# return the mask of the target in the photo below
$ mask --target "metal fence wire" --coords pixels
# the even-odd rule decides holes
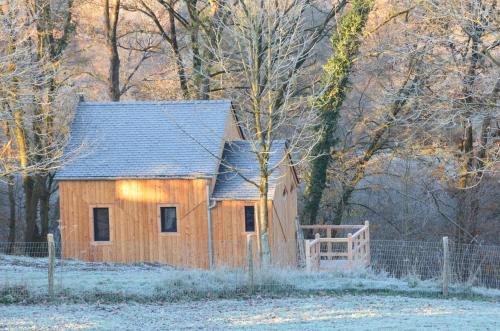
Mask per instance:
[[[412,276],[422,280],[433,279],[438,280],[442,278],[443,260],[443,244],[438,242],[371,240],[371,269],[378,272],[387,272],[391,277],[399,278]],[[450,242],[449,254],[450,276],[450,283],[492,288],[500,288],[500,247],[491,245],[469,245]]]
[[[386,272],[391,276],[397,278],[411,276],[415,276],[421,279],[436,279],[441,276],[443,261],[443,249],[441,243],[431,242],[405,241],[372,240],[370,244],[371,252],[371,265],[372,269],[378,272]]]
[[[0,242],[0,254],[7,255],[21,256],[32,257],[44,257],[48,255],[48,242]]]
[[[83,296],[98,293],[130,293],[139,296],[146,292],[151,292],[151,296],[168,295],[189,295],[203,283],[207,291],[245,291],[249,277],[247,265],[247,257],[243,255],[246,250],[246,240],[239,241],[217,241],[212,244],[222,252],[229,252],[222,257],[227,260],[227,266],[217,262],[215,272],[211,273],[190,268],[190,259],[200,259],[203,252],[191,252],[178,259],[176,266],[161,264],[150,260],[143,262],[136,259],[127,261],[112,262],[102,255],[97,258],[90,254],[87,261],[83,261],[63,256],[64,249],[82,246],[74,243],[55,244],[55,255],[53,285],[55,293],[59,296],[69,296],[71,291],[76,291]],[[438,288],[443,276],[443,244],[439,242],[373,240],[370,243],[371,261],[368,271],[372,275],[402,280],[413,279],[434,281]],[[31,297],[48,295],[49,246],[47,242],[28,243],[24,242],[8,243],[0,241],[0,301],[9,301],[12,296],[16,301]],[[500,246],[474,245],[467,245],[450,242],[449,249],[449,284],[463,284],[470,286],[500,289]],[[257,289],[292,291],[295,285],[291,279],[300,273],[300,286],[306,288],[309,281],[315,289],[321,283],[327,287],[338,282],[333,277],[340,277],[339,281],[359,277],[353,272],[335,276],[335,271],[325,271],[308,273],[300,268],[292,273],[284,271],[277,276],[260,272],[255,273],[252,285]],[[125,256],[131,256],[137,248],[136,243],[119,243],[119,247],[127,248]],[[324,281],[325,277],[329,279],[328,285]],[[214,255],[215,260],[223,258]]]

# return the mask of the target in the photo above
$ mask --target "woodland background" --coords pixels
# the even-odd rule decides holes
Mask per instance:
[[[374,239],[435,240],[446,234],[459,242],[500,244],[500,104],[500,43],[498,2],[494,0],[332,0],[221,1],[209,0],[0,0],[0,225],[0,241],[41,241],[49,231],[57,230],[58,208],[57,184],[53,177],[65,160],[62,152],[67,141],[72,116],[81,93],[89,101],[166,100],[230,98],[242,114],[255,103],[277,110],[280,125],[268,128],[274,139],[285,138],[292,141],[292,152],[301,176],[300,219],[302,223],[357,223],[370,220]]]

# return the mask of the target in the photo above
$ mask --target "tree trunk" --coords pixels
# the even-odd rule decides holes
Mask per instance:
[[[323,141],[319,143],[315,150],[314,155],[319,155],[312,163],[310,178],[307,183],[305,195],[306,204],[305,203],[302,215],[302,224],[315,224],[317,219],[323,193],[326,187],[327,169],[331,159],[330,150],[335,145],[335,140],[333,136],[334,127],[332,125],[331,129],[326,128],[323,135]]]
[[[470,197],[471,193],[468,188],[472,175],[469,171],[472,171],[473,163],[473,130],[471,124],[464,124],[464,133],[460,148],[463,155],[463,161],[460,178],[458,182],[457,201],[457,221],[458,225],[456,232],[456,240],[460,243],[468,243],[468,239],[471,239],[468,233],[470,232],[466,229],[469,227],[473,215],[471,215],[472,209]]]
[[[260,256],[261,263],[262,267],[266,268],[270,266],[271,262],[270,248],[269,241],[269,227],[268,229],[269,221],[268,194],[268,179],[265,175],[261,179],[260,188],[259,211],[259,216]]]
[[[203,58],[204,54],[200,40],[200,30],[206,18],[201,16],[201,14],[197,6],[197,0],[190,0],[186,2],[188,12],[190,16],[190,36],[192,55],[192,77],[193,90],[195,91],[197,99],[205,100],[209,99],[209,77],[205,77],[203,60],[207,60]]]
[[[199,29],[193,25],[191,33],[191,45],[193,54],[192,58],[193,72],[193,77],[192,81],[194,86],[193,87],[196,94],[196,99],[204,99],[203,90],[202,86],[204,79],[202,69],[202,63],[201,58],[199,40],[198,42],[199,34]]]
[[[342,222],[343,216],[355,187],[353,187],[354,183],[352,183],[348,186],[343,188],[340,198],[336,205],[335,210],[335,215],[332,223],[335,225],[340,225]]]
[[[110,68],[109,66],[109,74],[108,89],[109,95],[112,101],[119,101],[121,96],[120,89],[120,78],[119,74],[120,68],[120,61],[117,47],[115,39],[108,47]]]
[[[203,78],[201,68],[202,64],[201,60],[199,39],[200,23],[201,25],[199,14],[197,7],[197,0],[188,0],[186,2],[187,8],[190,18],[189,34],[190,38],[192,54],[192,78],[193,90],[195,94],[194,97],[201,100],[201,83]]]
[[[117,27],[119,19],[120,4],[120,0],[116,0],[113,15],[110,14],[110,7],[109,0],[104,0],[104,9],[105,31],[106,46],[108,53],[109,60],[108,85],[108,92],[112,101],[119,101],[121,96],[120,83],[120,61],[118,49],[117,34]]]
[[[175,22],[175,18],[172,5],[168,8],[169,15],[170,33],[171,45],[174,52],[177,72],[178,74],[180,86],[183,93],[183,97],[186,99],[189,99],[189,89],[186,75],[185,70],[179,48],[178,44],[176,28]]]
[[[464,98],[457,107],[462,107],[462,101],[465,108],[465,116],[462,121],[463,135],[458,147],[462,160],[460,177],[458,182],[457,215],[457,241],[463,243],[468,243],[471,238],[470,228],[475,223],[479,208],[475,192],[476,188],[471,188],[471,186],[475,186],[480,178],[478,171],[478,165],[475,161],[474,140],[474,129],[472,125],[472,119],[474,112],[473,88],[477,77],[477,71],[480,57],[479,46],[483,31],[478,22],[474,22],[470,33],[471,41],[470,51],[471,55],[469,59],[468,67],[462,82],[462,94]]]
[[[37,189],[35,181],[32,176],[28,176],[23,179],[23,186],[25,198],[25,218],[26,222],[25,235],[25,242],[35,242],[39,240],[39,236],[38,229],[36,222],[36,215],[38,204],[39,199],[38,198]]]
[[[14,175],[9,174],[7,177],[8,192],[9,208],[9,224],[8,245],[6,253],[11,254],[13,250],[13,244],[16,240],[16,212],[15,179]],[[4,123],[4,131],[5,139],[8,145],[7,150],[6,164],[5,169],[8,173],[12,170],[11,166],[12,158],[12,140],[11,131],[9,125],[6,120]]]
[[[24,123],[21,111],[18,110],[14,112],[15,129],[14,129],[18,152],[18,156],[21,168],[22,179],[25,205],[25,220],[26,224],[24,236],[24,240],[27,242],[33,242],[36,238],[35,234],[37,233],[36,222],[36,212],[38,200],[36,193],[35,182],[32,175],[29,174],[29,162],[27,141],[23,127]]]
[[[324,75],[323,79],[324,91],[317,101],[321,122],[319,129],[321,133],[320,141],[313,152],[316,157],[312,163],[311,174],[305,192],[305,205],[302,219],[304,224],[315,224],[327,178],[327,171],[332,155],[332,151],[337,141],[334,136],[337,126],[340,109],[347,94],[349,77],[360,43],[360,38],[364,30],[368,17],[373,5],[373,0],[353,0],[351,10],[342,17],[336,27],[332,37],[333,55],[324,67]]]
[[[16,210],[15,187],[14,176],[8,176],[8,188],[9,210],[9,230],[8,241],[7,254],[11,254],[13,251],[13,245],[16,240]]]
[[[44,177],[39,179],[40,186],[39,187],[40,191],[39,196],[39,209],[41,228],[41,238],[46,238],[49,231],[49,225],[50,191],[50,187],[48,187],[48,180],[45,175]]]

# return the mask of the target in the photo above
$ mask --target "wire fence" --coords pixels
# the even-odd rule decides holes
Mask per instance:
[[[92,247],[87,243],[73,243],[55,244],[55,257],[53,267],[53,294],[49,290],[49,246],[48,242],[28,243],[21,242],[11,243],[0,242],[0,302],[32,301],[49,297],[89,300],[117,298],[139,300],[143,298],[169,300],[196,296],[207,297],[219,296],[224,297],[256,291],[261,294],[290,293],[309,291],[341,290],[400,289],[414,291],[440,291],[443,278],[444,253],[442,242],[430,242],[374,240],[370,242],[370,266],[361,270],[335,270],[308,272],[300,268],[274,268],[261,271],[256,263],[256,270],[249,271],[246,240],[236,241],[217,241],[213,242],[215,271],[211,272],[202,269],[207,269],[206,252],[198,248],[209,244],[204,242],[186,248],[183,255],[173,259],[166,255],[150,253],[159,249],[167,251],[168,247],[149,246],[150,250],[140,249],[137,243],[125,242],[115,243],[116,253],[109,247]],[[500,289],[500,246],[467,245],[450,242],[449,251],[449,284],[470,287]],[[272,256],[275,260],[290,256],[290,252],[283,251],[283,256]],[[193,268],[193,261],[201,262],[201,268]],[[255,246],[252,254],[257,255]]]
[[[371,240],[371,269],[377,272],[386,272],[392,277],[398,278],[407,277],[415,277],[422,280],[432,279],[439,280],[443,278],[443,244],[438,242]],[[500,289],[500,246],[484,245],[475,245],[461,244],[450,242],[449,251],[449,283]]]

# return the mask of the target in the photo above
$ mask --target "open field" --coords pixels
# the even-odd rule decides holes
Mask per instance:
[[[0,329],[11,330],[92,330],[187,329],[310,330],[345,330],[349,329],[364,330],[380,330],[389,328],[411,330],[498,330],[500,326],[500,304],[491,302],[413,298],[394,296],[346,296],[272,299],[230,300],[199,301],[184,303],[147,304],[119,304],[107,305],[93,304],[33,305],[12,305],[0,306]]]
[[[385,274],[362,270],[347,273],[333,272],[307,272],[295,270],[269,270],[265,272],[256,271],[254,280],[255,292],[251,295],[247,292],[248,276],[244,270],[220,269],[214,272],[183,269],[155,264],[135,264],[127,265],[57,260],[55,276],[56,297],[52,303],[47,296],[47,259],[2,255],[0,259],[0,302],[11,304],[0,305],[0,330],[112,330],[163,329],[236,329],[326,330],[333,329],[380,330],[389,328],[411,330],[495,330],[500,329],[500,290],[459,286],[450,288],[451,299],[441,299],[439,279],[420,280],[416,277],[394,279]]]

